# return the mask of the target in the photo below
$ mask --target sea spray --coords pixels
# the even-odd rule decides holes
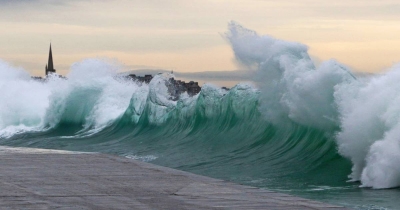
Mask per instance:
[[[255,70],[258,75],[258,83],[260,87],[260,110],[269,122],[276,123],[291,120],[302,125],[317,128],[329,133],[337,132],[337,140],[340,154],[349,158],[353,162],[352,173],[349,177],[355,181],[360,180],[363,186],[378,188],[385,188],[396,187],[400,185],[400,140],[397,136],[400,132],[400,110],[398,106],[400,100],[399,67],[395,67],[383,76],[377,75],[374,79],[355,78],[349,69],[333,60],[323,62],[319,68],[315,68],[305,46],[299,43],[287,42],[275,39],[269,36],[260,36],[255,32],[242,27],[231,21],[227,35],[238,61],[251,70]]]
[[[3,61],[0,61],[0,87],[1,91],[0,98],[0,137],[8,137],[21,132],[40,129],[39,127],[43,122],[43,117],[48,106],[48,97],[50,92],[45,84],[39,83],[32,80],[27,72],[20,68],[13,67]]]
[[[400,78],[400,70],[399,66],[395,66],[385,74],[381,75],[377,75],[343,87],[338,91],[337,96],[341,117],[341,131],[338,133],[337,138],[340,153],[352,160],[353,164],[353,171],[350,176],[352,180],[360,180],[363,186],[378,188],[388,188],[400,186],[400,171],[398,167],[400,162],[400,140],[399,136],[400,128],[400,109],[398,105],[400,101],[400,85],[398,82]]]
[[[57,78],[50,79],[49,84],[52,91],[49,102],[51,106],[48,110],[46,118],[49,127],[55,127],[61,123],[68,124],[80,124],[86,130],[100,130],[114,122],[123,115],[129,105],[130,99],[134,91],[138,89],[138,84],[122,80],[118,80],[114,77],[118,68],[114,64],[98,59],[87,59],[83,61],[73,64],[71,71],[68,75],[68,80]],[[56,87],[51,87],[54,80],[58,80],[58,84],[63,84]]]
[[[272,189],[288,191],[307,196],[316,189],[325,191],[311,196],[342,204],[337,195],[345,195],[342,199],[348,203],[367,202],[356,195],[353,200],[345,200],[351,198],[347,192],[359,192],[358,185],[346,182],[349,173],[352,180],[360,180],[362,185],[375,188],[399,187],[399,117],[399,75],[397,66],[384,75],[355,78],[348,68],[333,60],[326,61],[316,68],[309,57],[306,45],[279,40],[268,36],[262,36],[235,23],[230,23],[227,37],[239,62],[255,75],[257,88],[250,84],[238,84],[228,91],[211,84],[205,84],[199,94],[191,96],[185,93],[180,96],[178,101],[171,100],[166,85],[173,74],[157,74],[149,84],[126,80],[118,74],[118,65],[99,59],[86,59],[73,65],[67,80],[52,75],[45,83],[32,80],[24,70],[0,62],[0,84],[4,91],[0,92],[0,144],[12,146],[24,146],[110,153],[130,157],[157,157],[148,160],[154,163],[211,176]]]
[[[285,121],[289,119],[306,126],[309,126],[325,130],[331,130],[339,125],[338,119],[338,115],[334,98],[335,87],[343,83],[348,83],[355,79],[347,68],[332,60],[323,63],[317,70],[307,52],[307,47],[298,43],[282,41],[268,36],[260,36],[255,32],[245,28],[232,21],[229,25],[230,30],[226,35],[231,44],[237,60],[250,69],[256,70],[257,80],[261,92],[260,99],[260,110],[270,122],[275,123]]]

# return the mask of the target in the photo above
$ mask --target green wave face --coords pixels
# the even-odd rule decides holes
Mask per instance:
[[[247,85],[246,98],[241,98],[235,89],[229,92],[217,94],[225,94],[220,98],[213,96],[215,100],[209,100],[210,94],[220,90],[212,88],[201,93],[188,104],[180,101],[175,108],[165,113],[163,119],[154,117],[155,113],[163,111],[155,110],[151,101],[147,102],[138,120],[133,117],[133,100],[124,114],[115,121],[98,131],[93,127],[88,128],[85,119],[89,119],[93,108],[87,108],[93,104],[90,99],[78,106],[75,99],[70,99],[73,105],[68,108],[62,115],[57,125],[47,130],[38,132],[27,132],[7,138],[2,139],[2,144],[14,146],[29,146],[73,150],[96,151],[111,153],[127,156],[147,156],[152,155],[157,157],[154,162],[160,164],[191,171],[204,171],[210,170],[215,176],[228,175],[227,170],[243,176],[249,173],[258,177],[281,177],[301,173],[306,174],[334,160],[345,161],[337,155],[335,143],[330,135],[323,131],[299,125],[289,121],[278,126],[267,122],[262,116],[258,109],[258,92]],[[344,168],[349,169],[349,165],[345,164]]]
[[[182,96],[178,102],[166,100],[158,85],[158,81],[167,81],[169,75],[158,75],[150,85],[139,86],[130,84],[135,90],[130,97],[118,99],[122,108],[119,114],[105,120],[101,109],[112,110],[106,106],[107,102],[114,107],[113,103],[102,101],[107,93],[107,87],[99,88],[104,83],[90,85],[74,84],[65,90],[49,96],[50,104],[47,108],[42,121],[38,126],[41,130],[28,130],[0,140],[2,145],[100,152],[114,154],[214,177],[276,190],[290,190],[302,194],[318,186],[353,186],[345,182],[352,166],[348,161],[338,155],[332,132],[304,126],[290,120],[284,122],[270,123],[260,111],[259,106],[260,91],[250,85],[240,84],[227,91],[211,85],[204,85],[201,93],[194,97]]]
[[[17,83],[19,87],[35,88],[41,97],[33,98],[27,107],[25,101],[26,95],[13,95],[14,99],[6,101],[17,109],[25,112],[6,112],[2,108],[2,116],[14,117],[14,120],[2,121],[0,144],[3,145],[100,152],[114,154],[226,180],[285,192],[332,203],[354,207],[367,208],[383,202],[389,207],[397,205],[397,201],[389,198],[397,195],[397,191],[378,191],[385,196],[371,203],[371,198],[376,198],[376,193],[365,194],[368,189],[359,188],[360,182],[347,182],[348,175],[352,173],[353,162],[338,153],[337,135],[342,132],[342,128],[333,117],[319,126],[315,126],[315,118],[297,117],[301,115],[284,114],[289,110],[266,100],[265,90],[256,88],[248,84],[239,84],[228,91],[212,85],[204,85],[200,93],[192,97],[183,94],[179,101],[171,101],[165,90],[165,82],[173,75],[163,74],[155,77],[149,85],[140,85],[108,75],[91,80],[82,80],[73,77],[66,81],[55,78],[44,84],[38,84],[29,80],[20,79]],[[4,85],[14,89],[13,83]],[[273,99],[277,95],[270,95]]]
[[[400,166],[400,109],[398,105],[400,101],[400,73],[397,66],[385,74],[366,77],[355,77],[348,68],[333,60],[327,61],[316,68],[307,52],[307,47],[301,44],[279,40],[268,36],[262,36],[235,23],[230,23],[226,37],[232,46],[236,58],[255,79],[256,88],[248,84],[238,84],[228,91],[206,83],[199,94],[192,97],[183,93],[177,101],[172,100],[167,90],[167,84],[172,74],[157,74],[149,84],[140,84],[127,80],[116,73],[118,67],[98,59],[89,59],[73,64],[67,80],[56,77],[49,78],[45,84],[31,80],[29,74],[0,61],[0,145],[100,152],[119,155],[209,176],[284,192],[360,209],[395,208],[399,206]]]

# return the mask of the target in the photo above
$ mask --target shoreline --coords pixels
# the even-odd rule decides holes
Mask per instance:
[[[77,152],[58,150],[6,147],[0,146],[0,204],[3,208],[18,209],[53,209],[57,208],[66,209],[289,209],[347,209],[344,207],[338,206],[280,193],[234,183],[194,174],[123,157],[99,153]]]

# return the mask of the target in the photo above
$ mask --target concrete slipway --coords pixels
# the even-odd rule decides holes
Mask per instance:
[[[346,209],[341,207],[279,193],[210,178],[117,156],[94,153],[81,153],[51,150],[22,148],[0,147],[0,209],[97,209],[224,209],[271,209],[275,210],[310,209]]]

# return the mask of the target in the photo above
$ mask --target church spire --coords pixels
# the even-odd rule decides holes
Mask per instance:
[[[52,70],[53,68],[53,62],[52,55],[51,42],[50,45],[49,53],[48,64],[48,69]]]
[[[53,64],[52,51],[51,47],[51,43],[50,42],[49,56],[48,60],[48,64],[46,66],[46,76],[50,73],[54,73],[57,71],[54,68]]]

